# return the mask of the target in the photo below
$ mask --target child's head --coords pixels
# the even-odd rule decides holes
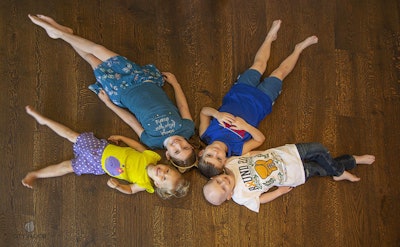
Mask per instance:
[[[209,145],[203,150],[199,152],[199,160],[198,167],[201,173],[208,178],[221,174],[223,171],[224,166],[226,162],[226,149],[225,151],[226,146],[222,146],[220,142],[213,142],[213,143]]]
[[[151,164],[147,166],[147,172],[148,176],[152,179],[156,187],[156,191],[159,196],[163,199],[168,199],[174,196],[179,198],[186,196],[187,192],[188,192],[190,183],[183,178],[182,174],[172,167],[167,165],[161,164],[155,165]]]
[[[186,139],[181,136],[174,135],[169,137],[165,139],[163,145],[167,149],[166,154],[167,159],[176,167],[178,168],[180,172],[184,172],[193,166],[197,165],[197,159],[196,154],[193,147]]]
[[[203,193],[206,200],[210,203],[214,205],[220,205],[227,200],[230,200],[233,194],[233,192],[235,185],[235,180],[233,175],[222,174],[214,177],[205,184],[203,188]]]

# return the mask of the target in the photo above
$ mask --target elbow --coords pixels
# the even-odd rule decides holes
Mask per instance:
[[[266,138],[265,137],[262,133],[261,135],[257,136],[257,138],[253,137],[254,140],[259,143],[259,145],[263,144]]]

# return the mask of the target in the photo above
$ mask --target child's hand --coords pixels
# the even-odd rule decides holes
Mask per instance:
[[[117,144],[119,144],[119,141],[121,141],[121,136],[117,135],[113,135],[109,137],[108,140],[113,142]]]
[[[177,84],[179,84],[174,74],[173,74],[169,72],[162,72],[163,78],[164,76],[165,81],[172,85]]]
[[[108,103],[111,102],[109,97],[105,91],[104,90],[100,90],[99,94],[98,92],[98,96],[104,103]]]
[[[115,179],[111,178],[107,181],[107,185],[111,188],[114,189],[118,187],[119,186],[119,182]]]
[[[289,192],[293,189],[293,187],[287,186],[280,186],[282,187],[278,187],[277,189],[280,193],[281,195],[285,194]]]
[[[233,120],[231,129],[236,130],[245,130],[248,124],[245,120],[240,117],[235,117],[234,122]]]
[[[226,112],[217,112],[215,117],[222,126],[224,126],[224,123],[226,123],[230,125],[234,122],[235,118],[236,117],[231,114]]]

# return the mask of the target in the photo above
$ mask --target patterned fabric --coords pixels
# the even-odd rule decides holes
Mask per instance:
[[[88,87],[97,94],[100,89],[104,89],[114,104],[127,109],[134,114],[142,126],[144,130],[140,137],[140,141],[152,149],[159,149],[163,148],[163,142],[168,136],[178,135],[188,139],[194,134],[194,122],[188,119],[182,119],[179,111],[162,88],[164,83],[162,75],[154,65],[146,65],[141,67],[121,56],[117,56],[107,60],[98,66],[94,71],[97,82]]]
[[[226,167],[235,175],[235,186],[232,198],[235,202],[246,207],[255,212],[259,212],[260,202],[260,196],[274,186],[290,186],[294,187],[305,183],[305,174],[303,164],[298,151],[294,144],[288,144],[283,146],[266,150],[254,155],[247,155],[230,158],[227,162]]]
[[[154,65],[150,64],[143,66],[138,65],[121,56],[116,56],[111,58],[110,58],[99,65],[94,71],[95,76],[97,81],[93,84],[89,86],[89,89],[98,94],[101,89],[104,89],[113,103],[121,107],[126,107],[121,102],[121,93],[125,90],[139,85],[145,82],[149,82],[154,83],[161,87],[164,83],[162,75],[158,69]]]
[[[72,167],[76,175],[89,174],[100,175],[105,174],[101,166],[101,158],[104,150],[108,143],[105,139],[99,139],[94,136],[93,133],[83,133],[78,136],[77,141],[73,144],[73,149],[75,157],[72,161]]]

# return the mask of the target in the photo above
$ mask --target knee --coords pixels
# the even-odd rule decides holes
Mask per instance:
[[[286,74],[285,70],[281,69],[277,69],[273,71],[270,75],[271,77],[275,77],[281,79],[279,80],[283,80],[284,79]]]
[[[70,160],[66,161],[65,161],[61,163],[61,168],[64,173],[69,173],[73,172],[72,163],[72,161]]]
[[[102,45],[98,44],[95,44],[92,48],[92,53],[95,54],[106,52],[108,51],[108,49]]]
[[[259,60],[255,60],[252,66],[251,65],[251,69],[254,69],[258,71],[262,74],[265,72],[267,66],[267,62],[265,61]]]
[[[329,151],[325,146],[320,143],[316,142],[312,143],[311,143],[313,147],[314,150],[317,151],[324,153],[329,153]]]

